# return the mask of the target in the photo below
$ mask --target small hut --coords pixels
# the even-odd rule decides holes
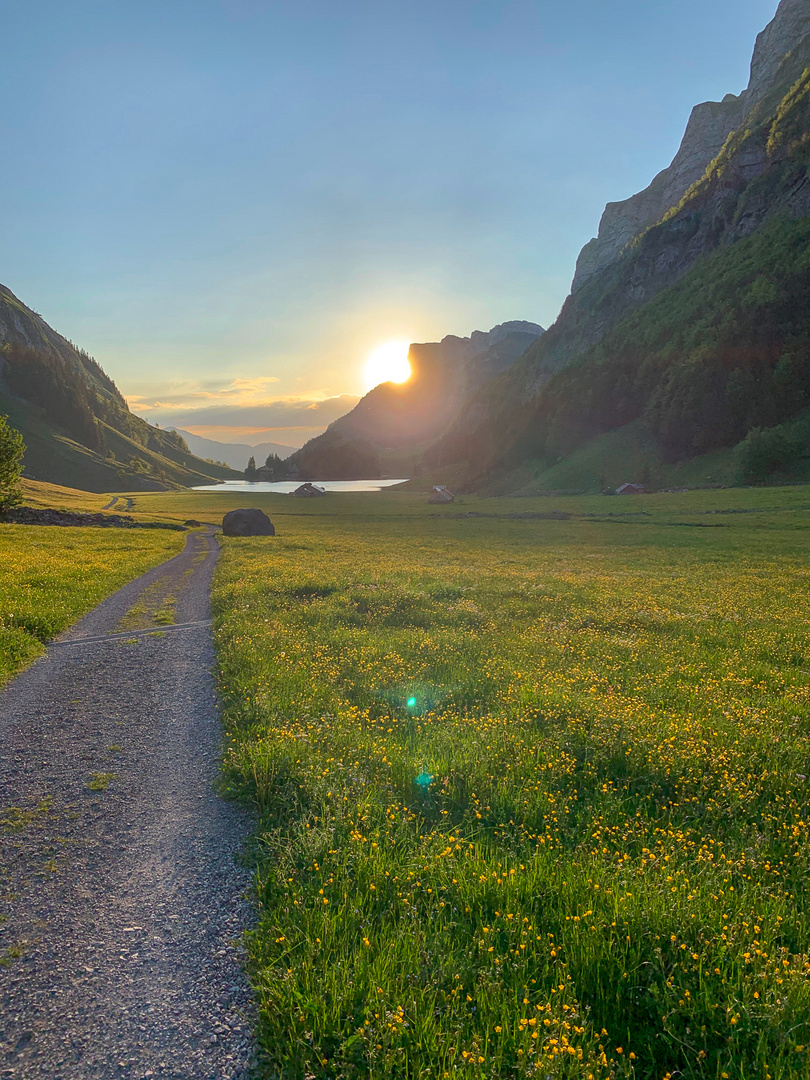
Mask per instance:
[[[626,483],[616,489],[616,495],[639,495],[645,493],[645,488],[641,485],[633,483]]]
[[[448,504],[454,502],[455,496],[450,492],[446,486],[442,485],[434,485],[428,501],[429,504]]]
[[[324,488],[318,485],[308,482],[306,482],[293,491],[292,495],[296,497],[304,497],[304,498],[325,496],[326,492]]]

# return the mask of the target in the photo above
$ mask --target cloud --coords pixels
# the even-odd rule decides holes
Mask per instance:
[[[223,380],[173,382],[144,388],[142,393],[128,395],[127,401],[132,411],[154,424],[188,430],[222,442],[245,442],[276,441],[292,445],[299,445],[322,432],[332,422],[352,409],[359,399],[356,395],[331,395],[316,391],[303,395],[273,396],[272,390],[279,380],[274,377],[261,376]]]
[[[311,397],[285,397],[257,402],[255,393],[246,392],[246,400],[233,401],[219,392],[196,391],[192,394],[163,395],[159,398],[148,400],[141,397],[129,397],[129,404],[134,412],[161,426],[195,430],[216,428],[236,432],[241,430],[257,432],[272,429],[280,435],[285,428],[305,429],[315,435],[324,429],[334,420],[350,411],[360,399],[354,395],[342,395],[318,399]],[[228,389],[223,393],[230,395],[232,391]]]
[[[252,378],[236,378],[226,383],[216,382],[201,383],[197,382],[174,383],[168,391],[161,389],[153,395],[147,396],[138,394],[129,396],[127,400],[133,411],[140,412],[171,408],[183,408],[187,410],[196,410],[216,402],[226,401],[230,404],[255,404],[267,398],[268,387],[281,381],[276,377],[256,377]]]

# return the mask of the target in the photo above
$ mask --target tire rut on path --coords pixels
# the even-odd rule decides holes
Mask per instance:
[[[68,632],[50,652],[0,692],[0,1077],[63,1080],[102,1078],[232,1078],[248,1074],[252,1057],[252,997],[239,963],[238,935],[252,922],[246,895],[251,875],[234,860],[252,825],[248,812],[214,793],[222,738],[212,674],[214,656],[209,621],[210,582],[219,549],[213,534],[191,533],[183,553],[115,593]],[[148,590],[173,595],[176,624],[186,624],[182,631],[121,637],[119,623]]]

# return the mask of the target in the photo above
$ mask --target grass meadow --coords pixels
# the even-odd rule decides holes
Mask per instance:
[[[182,550],[185,534],[163,530],[136,530],[52,527],[0,524],[0,685],[44,652],[46,642],[73,623],[121,586]],[[99,500],[103,497],[88,495],[88,501]]]
[[[254,846],[259,923],[249,940],[251,972],[258,997],[264,1077],[341,1078],[709,1078],[745,1080],[810,1077],[810,566],[807,558],[810,488],[663,495],[629,499],[480,500],[435,509],[413,494],[334,496],[314,502],[255,495],[277,525],[276,539],[225,540],[215,583],[214,608],[226,733],[225,787],[253,801],[261,819]],[[188,496],[182,512],[220,515],[232,496]]]

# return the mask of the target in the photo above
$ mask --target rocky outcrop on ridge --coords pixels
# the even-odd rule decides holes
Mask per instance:
[[[781,0],[775,17],[757,37],[751,65],[751,75],[748,88],[743,95],[748,111],[761,101],[772,87],[781,65],[787,56],[810,31],[810,3],[806,0]]]
[[[670,166],[657,175],[648,188],[626,200],[607,204],[601,220],[598,236],[585,245],[578,259],[572,289],[575,293],[597,274],[616,260],[631,241],[650,226],[658,223],[669,209],[678,204],[690,187],[699,180],[722,149],[729,135],[741,126],[745,118],[764,98],[772,88],[785,58],[810,32],[810,0],[782,0],[773,21],[758,35],[752,59],[749,86],[738,96],[729,93],[721,102],[704,102],[693,109],[680,147]]]
[[[656,176],[648,188],[624,201],[608,203],[602,216],[598,236],[585,245],[578,259],[572,288],[575,292],[618,257],[625,247],[648,226],[658,221],[670,207],[678,203],[690,186],[702,177],[707,167],[720,151],[729,135],[742,121],[745,110],[742,97],[729,95],[721,102],[706,102],[693,109],[679,150],[671,165]]]

